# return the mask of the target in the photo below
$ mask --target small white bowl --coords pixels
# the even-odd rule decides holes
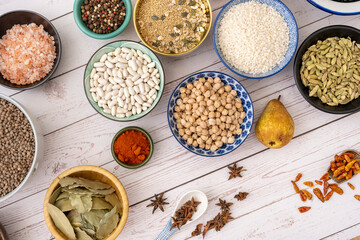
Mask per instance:
[[[2,197],[0,197],[0,203],[6,200],[11,197],[23,187],[33,173],[34,173],[38,166],[38,163],[39,159],[43,157],[44,150],[43,143],[43,136],[40,129],[38,125],[34,119],[20,104],[11,98],[6,96],[2,94],[0,94],[0,98],[4,99],[9,102],[13,104],[22,111],[30,123],[33,130],[35,142],[35,148],[34,159],[33,161],[30,169],[23,181],[14,190],[10,192],[6,195]]]

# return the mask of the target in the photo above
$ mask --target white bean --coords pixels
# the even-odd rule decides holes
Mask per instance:
[[[111,75],[112,77],[112,69],[108,68],[107,67],[106,71],[110,77]]]
[[[134,105],[135,104],[135,100],[133,95],[132,97],[131,95],[130,100],[131,105]]]
[[[113,68],[112,71],[112,76],[115,77],[117,76],[118,69],[117,68]]]
[[[132,76],[136,76],[134,75],[137,74],[136,72],[129,67],[127,68],[128,74],[129,72]]]
[[[127,59],[129,61],[133,56],[133,52],[129,52],[126,57],[126,61]]]
[[[111,92],[107,92],[105,96],[105,100],[109,100],[111,97]]]
[[[117,73],[117,75],[121,80],[123,77],[123,75],[121,70],[119,69]]]
[[[123,76],[124,78],[128,77],[129,74],[126,68],[124,68],[123,71]]]
[[[112,84],[108,84],[106,88],[106,91],[109,92],[112,90],[112,86],[114,86]]]
[[[137,75],[133,76],[132,81],[135,82],[140,78],[140,75],[139,74],[135,74]]]
[[[99,104],[104,105],[106,104],[106,100],[102,99],[101,98],[98,102]]]
[[[130,95],[128,89],[129,88],[124,88],[124,94],[127,99]]]
[[[137,50],[137,53],[139,57],[142,57],[143,55],[143,53],[139,50]]]
[[[97,92],[100,97],[104,97],[104,91],[99,87],[97,87]]]
[[[137,85],[133,87],[135,92],[138,93],[140,92],[139,85],[138,87]]]
[[[159,85],[160,82],[159,79],[153,76],[152,79],[153,82],[157,85]]]
[[[149,93],[148,94],[150,97],[155,94],[156,94],[156,90],[155,89],[151,89]]]
[[[139,114],[142,112],[142,108],[141,107],[137,107],[136,109],[136,113]]]
[[[138,68],[137,72],[139,75],[143,75],[144,73],[141,68]]]
[[[142,109],[144,111],[146,111],[148,108],[149,107],[143,106]]]
[[[122,49],[121,47],[122,52],[127,53],[131,52],[131,50],[127,48],[123,47]]]
[[[155,88],[156,90],[160,90],[160,89],[159,85],[156,85]]]
[[[111,93],[112,96],[117,96],[119,92],[118,90],[113,90]]]
[[[108,80],[109,76],[110,75],[106,72],[104,72],[104,79]]]
[[[121,57],[119,57],[117,58],[119,63],[126,64],[129,62],[125,59]]]
[[[139,95],[135,95],[134,98],[136,101],[137,102],[140,104],[143,104],[143,100]]]
[[[150,75],[150,74],[146,72],[147,73],[145,73],[142,75],[141,76],[142,79],[148,78]]]
[[[150,80],[146,83],[153,88],[154,86],[155,88],[155,83],[151,80]]]
[[[117,98],[118,104],[120,107],[124,107],[124,102],[121,98]]]
[[[117,102],[118,101],[114,100],[110,102],[109,107],[112,107],[110,108],[114,107]]]
[[[148,72],[148,67],[145,65],[143,65],[142,70],[145,74],[146,73]]]
[[[142,82],[139,84],[140,92],[144,94],[146,93],[145,90],[145,86]]]
[[[160,78],[160,74],[158,72],[155,76],[158,78]]]
[[[128,87],[130,87],[134,86],[134,84],[131,80],[127,79],[126,78],[125,82]]]
[[[157,94],[155,94],[150,97],[154,100],[155,100],[157,96]]]
[[[136,62],[132,60],[131,59],[128,63],[128,64],[130,67],[131,68],[133,69],[131,70],[137,71],[138,70],[138,66]]]
[[[133,87],[128,87],[128,90],[131,96],[135,95],[135,91],[134,91]]]
[[[124,118],[126,115],[122,113],[118,114],[115,116],[119,118]]]
[[[143,54],[143,58],[149,63],[151,63],[151,59],[147,54]]]
[[[106,54],[102,55],[102,57],[100,58],[100,62],[104,63],[105,62],[107,58],[107,54]]]
[[[124,88],[120,88],[119,93],[119,97],[122,97],[124,93]]]
[[[98,100],[98,99],[95,93],[93,91],[91,94],[94,101],[97,102]]]
[[[134,102],[136,103],[134,105],[138,108],[142,106],[138,103],[138,102]]]
[[[115,52],[116,57],[117,56],[120,54],[121,50],[120,48],[116,48],[114,54]]]
[[[105,68],[99,67],[95,69],[97,70],[95,71],[100,72],[105,72]]]
[[[147,101],[147,99],[145,95],[140,94],[137,96],[141,97],[141,98],[143,101]]]
[[[149,107],[152,105],[146,102],[142,105],[144,106]]]
[[[136,107],[134,105],[132,108],[132,114],[135,115],[137,111]]]
[[[135,85],[139,85],[139,84],[143,83],[143,79],[139,78],[141,79],[136,80],[134,83]]]
[[[116,77],[113,77],[114,82],[119,83],[121,83],[122,82],[120,78]]]
[[[148,64],[147,67],[150,68],[154,68],[155,66],[155,62],[152,62]]]
[[[158,72],[158,69],[154,69],[152,73],[151,72],[151,76],[155,76]]]
[[[154,100],[150,97],[147,102],[151,104],[152,104]]]
[[[96,73],[96,69],[94,68],[93,68],[90,75],[90,78],[93,78]]]
[[[145,88],[145,91],[146,93],[150,91],[150,86],[146,83],[144,84]]]
[[[128,117],[132,116],[132,112],[128,111],[130,112],[127,112],[126,115],[125,113],[126,117]]]
[[[111,110],[107,108],[107,109],[102,110],[104,111],[104,113],[110,114],[111,112]]]

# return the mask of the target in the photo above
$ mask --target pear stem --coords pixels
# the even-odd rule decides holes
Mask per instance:
[[[280,94],[277,100],[280,101],[281,96]]]

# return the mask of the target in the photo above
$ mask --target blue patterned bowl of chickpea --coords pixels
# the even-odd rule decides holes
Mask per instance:
[[[207,157],[215,157],[224,155],[233,151],[241,145],[250,133],[253,124],[254,108],[250,96],[244,87],[235,79],[227,74],[211,71],[207,71],[194,74],[188,77],[177,86],[170,97],[167,110],[168,122],[171,131],[177,141],[186,149],[195,154]]]

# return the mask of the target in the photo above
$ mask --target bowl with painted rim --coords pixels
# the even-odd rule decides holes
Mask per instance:
[[[328,12],[332,14],[343,15],[353,15],[360,14],[360,0],[308,0],[309,3],[321,10]]]
[[[309,95],[309,88],[304,85],[301,78],[300,70],[302,66],[302,58],[305,53],[309,47],[315,44],[320,40],[323,41],[331,37],[341,37],[346,38],[350,37],[352,41],[356,41],[360,45],[360,30],[349,26],[341,25],[332,25],[320,29],[309,35],[303,42],[299,48],[296,54],[293,67],[294,80],[299,91],[303,98],[311,105],[319,110],[327,113],[336,114],[345,114],[360,111],[360,97],[351,101],[348,103],[343,105],[339,104],[338,106],[331,106],[324,103],[317,97],[312,96],[311,98]],[[357,84],[360,91],[359,81],[355,79],[352,79],[353,83]]]
[[[117,132],[113,138],[111,144],[111,149],[112,155],[114,159],[120,166],[130,169],[134,169],[139,168],[143,166],[148,163],[152,156],[154,149],[154,144],[152,139],[149,133],[143,129],[139,127],[135,126],[128,126],[130,127],[126,127]],[[145,159],[144,161],[139,164],[127,164],[121,161],[116,154],[114,150],[114,144],[118,137],[125,132],[130,130],[138,131],[142,133],[143,133],[149,142],[150,146],[150,150],[148,155]]]
[[[141,33],[141,28],[140,23],[142,22],[143,18],[140,17],[139,11],[141,4],[145,3],[147,1],[145,0],[138,0],[135,5],[134,10],[134,15],[133,20],[136,32],[138,36],[144,44],[156,53],[168,56],[179,56],[187,54],[195,50],[196,49],[204,42],[208,35],[211,29],[212,23],[212,11],[211,4],[209,0],[202,0],[203,4],[207,7],[208,11],[207,12],[207,16],[209,25],[205,30],[203,35],[200,40],[196,45],[196,46],[187,50],[183,52],[178,53],[172,52],[167,53],[158,49],[154,47],[154,43],[152,43],[145,38]],[[176,11],[175,15],[176,14],[182,15],[181,14],[183,13],[180,11]],[[178,0],[173,0],[171,1],[177,3],[182,2]],[[194,25],[190,24],[189,28],[194,29]],[[166,1],[158,1],[158,3],[162,3]],[[184,18],[181,15],[180,18]],[[180,28],[184,29],[184,26]],[[180,4],[183,5],[185,4]]]
[[[122,0],[126,9],[126,13],[124,21],[120,27],[114,31],[110,33],[104,34],[99,34],[94,32],[90,29],[87,26],[82,19],[81,14],[81,5],[83,4],[84,0],[75,0],[74,2],[73,9],[73,13],[75,22],[79,29],[88,36],[93,38],[102,40],[107,39],[109,39],[117,36],[123,32],[127,27],[131,19],[132,13],[132,5],[131,0]]]
[[[0,198],[0,203],[10,198],[18,192],[26,183],[35,172],[38,167],[39,163],[39,162],[42,158],[44,154],[44,145],[42,132],[40,127],[36,120],[23,106],[13,99],[0,93],[0,99],[3,99],[11,103],[17,107],[25,116],[26,118],[29,122],[32,128],[34,136],[35,145],[35,149],[33,161],[28,172],[27,173],[25,177],[19,185],[13,190]]]
[[[200,72],[192,75],[183,80],[175,89],[172,93],[169,100],[167,108],[167,112],[168,124],[171,131],[173,135],[180,145],[189,151],[195,154],[206,157],[216,157],[224,155],[229,153],[233,151],[241,145],[245,141],[249,134],[251,130],[253,124],[254,116],[254,110],[253,106],[252,101],[249,94],[245,88],[234,78],[226,74],[220,72],[212,71],[206,71],[204,72]],[[190,145],[181,137],[177,128],[176,120],[174,116],[175,110],[176,102],[180,97],[180,88],[185,87],[188,83],[192,83],[197,80],[201,78],[207,78],[209,77],[216,78],[218,76],[225,85],[230,85],[237,93],[237,95],[241,100],[243,107],[243,109],[246,115],[241,125],[242,133],[239,135],[235,135],[235,141],[232,143],[225,144],[220,148],[215,151],[208,150]]]
[[[142,118],[153,110],[159,102],[163,93],[165,81],[165,73],[162,64],[158,58],[150,49],[143,45],[139,43],[132,41],[124,40],[111,42],[105,45],[96,51],[90,59],[85,69],[84,76],[84,88],[86,96],[91,106],[99,113],[103,116],[109,119],[121,122],[126,122],[136,120]],[[95,62],[99,62],[100,58],[105,54],[115,51],[118,48],[126,48],[130,49],[139,50],[143,53],[148,55],[153,62],[155,62],[155,66],[158,70],[160,77],[159,91],[157,91],[157,95],[150,107],[138,114],[123,118],[117,117],[105,112],[103,108],[99,107],[98,103],[94,99],[91,93],[91,84],[90,82],[91,74]]]
[[[62,53],[62,47],[61,43],[60,36],[55,27],[47,18],[35,12],[26,10],[18,10],[9,12],[8,12],[0,16],[0,40],[6,33],[6,31],[11,29],[14,25],[19,24],[21,25],[34,23],[39,26],[39,25],[43,25],[44,29],[47,33],[54,38],[55,52],[56,57],[55,57],[53,66],[50,72],[46,76],[39,80],[30,84],[23,85],[19,85],[12,83],[8,80],[4,78],[0,72],[0,85],[15,90],[26,90],[31,89],[37,87],[41,85],[51,78],[59,65]]]
[[[264,73],[251,74],[241,71],[232,65],[225,57],[221,50],[219,40],[219,30],[220,24],[226,13],[233,7],[239,4],[247,2],[254,1],[254,0],[231,0],[222,8],[215,21],[213,33],[213,41],[215,48],[216,53],[223,64],[230,70],[236,74],[245,78],[256,79],[266,78],[276,74],[285,68],[289,63],[295,54],[298,42],[298,29],[296,21],[292,13],[289,9],[285,4],[278,0],[256,0],[255,1],[272,7],[279,12],[284,19],[287,24],[289,31],[289,45],[284,57],[280,62],[280,63],[270,70]]]

